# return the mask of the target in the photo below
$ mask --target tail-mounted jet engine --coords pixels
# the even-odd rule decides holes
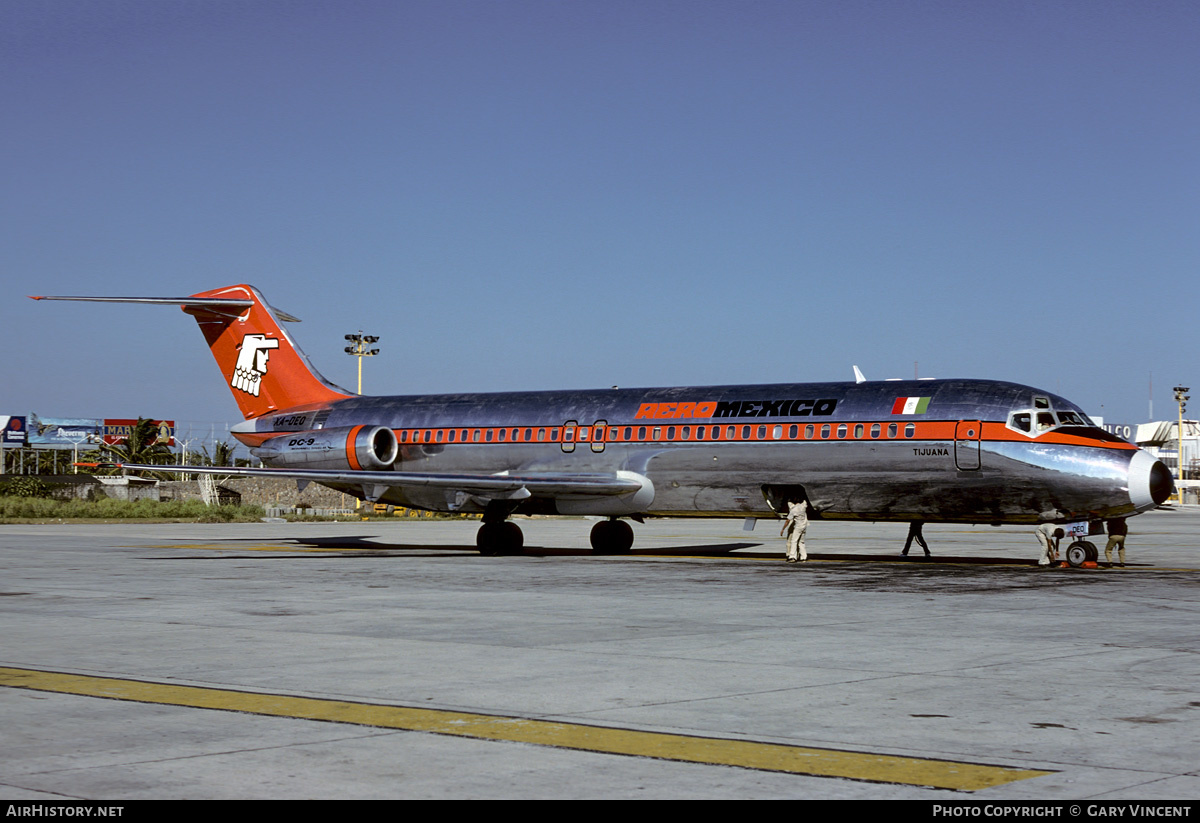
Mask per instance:
[[[341,470],[391,470],[400,452],[395,432],[386,426],[358,426],[285,433],[268,440],[250,451],[269,466],[276,467]]]

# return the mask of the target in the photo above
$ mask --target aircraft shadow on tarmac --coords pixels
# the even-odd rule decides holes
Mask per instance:
[[[479,556],[477,547],[470,544],[437,544],[380,542],[378,535],[287,538],[278,541],[279,552],[283,557],[296,558],[286,550],[293,545],[298,550],[314,551],[314,558],[345,551],[347,557],[444,557],[448,555]],[[919,568],[944,574],[952,567],[975,566],[1034,567],[1035,561],[1023,558],[966,556],[900,557],[893,554],[861,553],[809,553],[810,561],[883,566],[912,573]],[[730,542],[724,543],[633,549],[627,556],[668,557],[722,557],[726,559],[765,560],[783,560],[782,551],[766,548],[763,542]],[[586,557],[595,555],[589,548],[561,548],[526,545],[515,557]],[[210,541],[234,552],[246,540],[238,538],[227,541]],[[253,541],[256,548],[262,545],[260,541]],[[796,568],[802,568],[809,564],[797,564]]]
[[[407,557],[415,551],[425,551],[437,555],[449,552],[468,552],[476,555],[478,548],[472,545],[437,545],[375,542],[370,536],[349,537],[339,536],[335,537],[293,538],[286,541],[300,546],[328,551],[383,552],[403,551]],[[634,549],[628,554],[633,555],[673,556],[724,555],[742,549],[756,548],[763,544],[755,542],[708,544],[696,546],[681,546],[662,549]],[[571,549],[526,545],[516,556],[590,556],[594,553],[588,549]]]

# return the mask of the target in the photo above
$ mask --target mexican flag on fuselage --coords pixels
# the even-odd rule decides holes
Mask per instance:
[[[898,397],[894,402],[891,413],[894,414],[921,414],[926,412],[931,397],[928,396],[924,397]]]

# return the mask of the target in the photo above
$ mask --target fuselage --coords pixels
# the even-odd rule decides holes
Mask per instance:
[[[396,472],[477,473],[622,473],[646,479],[647,490],[635,500],[614,498],[575,501],[534,496],[512,508],[517,513],[677,516],[769,516],[797,492],[807,497],[814,517],[857,520],[997,523],[1060,522],[1126,516],[1154,507],[1169,495],[1172,483],[1166,468],[1138,448],[1097,428],[1078,407],[1056,395],[1023,385],[986,379],[849,382],[349,398],[273,412],[241,423],[233,432],[269,465],[282,466],[296,434],[380,426],[394,432],[399,454],[389,467]],[[408,486],[389,488],[380,501],[441,511],[479,508],[469,497]],[[354,493],[354,485],[329,484]]]

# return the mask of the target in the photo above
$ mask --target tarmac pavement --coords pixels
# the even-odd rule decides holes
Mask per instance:
[[[223,525],[0,525],[0,797],[13,801],[118,800],[149,798],[903,798],[945,801],[1193,800],[1200,796],[1200,509],[1178,507],[1132,518],[1126,568],[1042,569],[1032,529],[926,525],[932,560],[896,558],[907,531],[903,524],[810,523],[807,564],[785,564],[777,522],[763,522],[751,533],[733,520],[666,520],[637,524],[632,556],[590,556],[586,519],[520,519],[527,550],[517,557],[482,557],[473,550],[477,520]]]

